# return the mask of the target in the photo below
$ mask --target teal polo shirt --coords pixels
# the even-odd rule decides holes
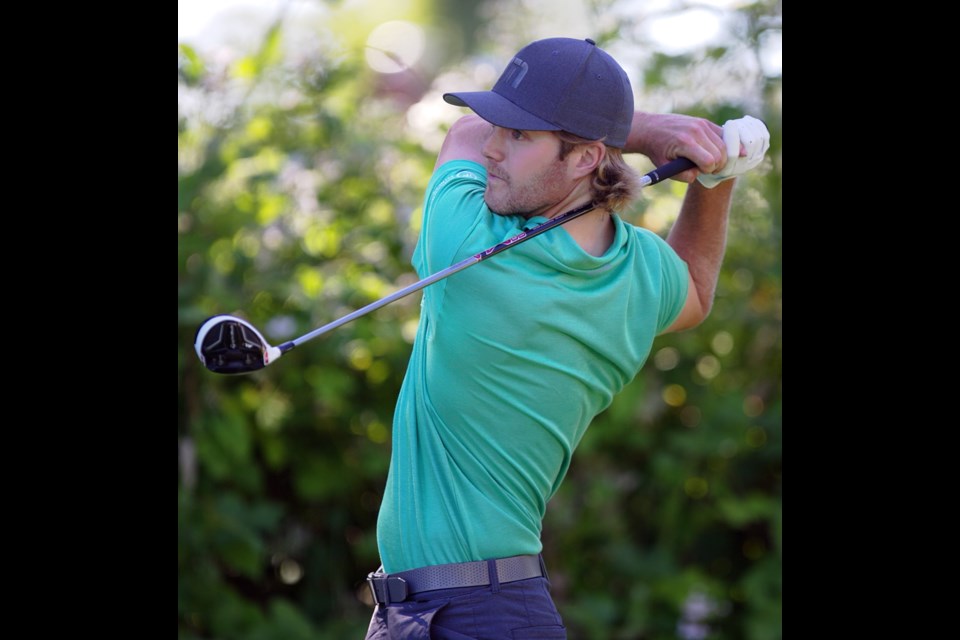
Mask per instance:
[[[659,235],[612,216],[617,229],[612,247],[601,257],[587,254],[562,227],[553,229],[425,288],[418,330],[394,415],[391,462],[378,521],[377,541],[385,572],[396,572],[429,565],[540,553],[542,521],[547,505],[569,468],[571,457],[592,419],[609,406],[614,396],[635,377],[648,356],[655,336],[671,324],[684,306],[688,285],[687,266]],[[441,165],[430,179],[424,204],[422,230],[411,262],[421,278],[431,275],[545,220],[493,214],[482,201],[487,175],[481,164],[458,160]]]

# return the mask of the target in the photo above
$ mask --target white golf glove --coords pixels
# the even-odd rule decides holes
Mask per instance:
[[[698,177],[698,181],[707,188],[712,188],[722,182],[736,177],[743,174],[757,166],[763,159],[770,144],[770,134],[763,122],[751,116],[745,116],[735,120],[728,120],[723,126],[723,137],[728,157],[726,165],[718,172],[713,174],[707,174],[701,173]],[[746,156],[740,157],[740,147],[742,143]]]

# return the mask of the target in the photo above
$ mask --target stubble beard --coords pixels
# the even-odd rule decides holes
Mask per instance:
[[[564,182],[564,164],[558,160],[545,167],[539,174],[532,176],[521,184],[515,184],[511,178],[498,171],[496,174],[500,179],[489,180],[484,196],[485,203],[492,212],[499,215],[517,215],[527,218],[539,215],[560,200],[568,190]]]

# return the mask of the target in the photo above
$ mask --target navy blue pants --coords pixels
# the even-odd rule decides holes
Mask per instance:
[[[566,630],[549,592],[549,584],[546,578],[539,577],[504,584],[439,590],[417,593],[404,602],[377,606],[373,614],[365,640],[518,640],[522,639],[567,640]]]

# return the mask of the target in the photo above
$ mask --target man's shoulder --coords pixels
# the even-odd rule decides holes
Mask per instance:
[[[644,243],[649,242],[657,243],[658,242],[665,242],[662,236],[652,229],[648,227],[630,222],[618,216],[616,217],[629,237],[634,238]]]
[[[485,168],[481,165],[475,162],[468,160],[458,160],[454,160],[448,161],[436,168],[431,178],[431,182],[432,186],[448,183],[455,180],[471,181],[478,182],[485,184],[487,179],[487,174]]]
[[[626,221],[618,217],[626,238],[626,243],[633,254],[651,257],[655,255],[670,254],[675,255],[675,251],[661,234],[651,228]]]
[[[433,203],[439,198],[456,193],[456,197],[462,197],[465,189],[481,195],[486,186],[487,178],[486,172],[483,166],[471,161],[461,160],[453,160],[445,163],[435,169],[427,188],[428,203]]]

